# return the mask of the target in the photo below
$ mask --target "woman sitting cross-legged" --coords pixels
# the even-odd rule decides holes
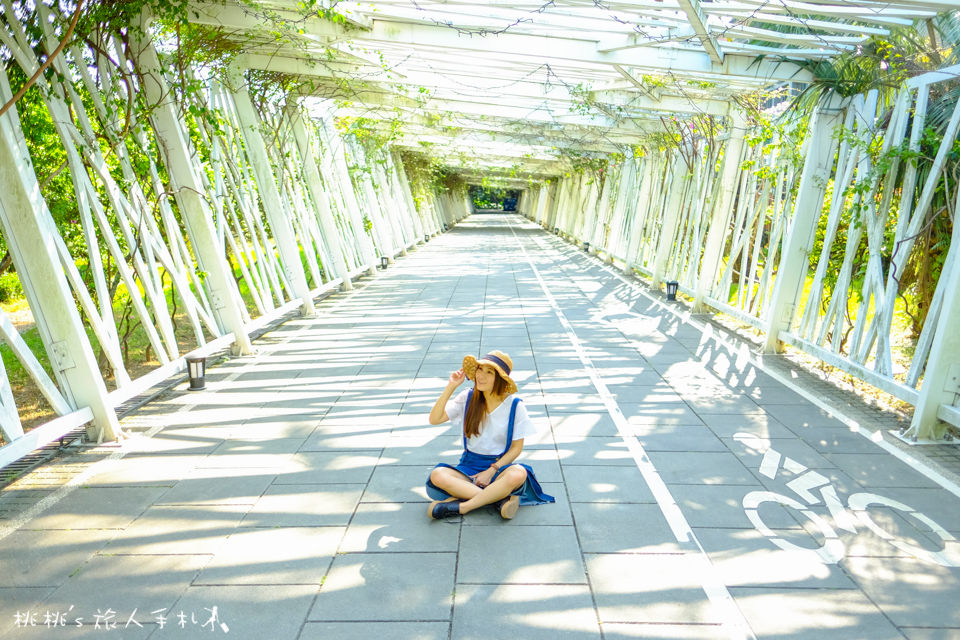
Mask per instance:
[[[536,429],[520,399],[516,396],[517,386],[510,376],[513,362],[504,352],[494,351],[478,360],[472,356],[464,357],[462,369],[452,373],[446,386],[430,413],[429,422],[435,425],[451,420],[456,423],[462,421],[464,450],[458,465],[439,464],[432,470],[426,484],[427,493],[433,499],[428,512],[431,518],[438,519],[465,514],[482,506],[495,504],[504,519],[513,518],[520,505],[552,503],[555,499],[543,492],[532,470],[528,465],[515,462],[523,448],[524,438],[535,434]],[[466,379],[474,380],[474,387],[463,391],[451,399],[455,389]]]

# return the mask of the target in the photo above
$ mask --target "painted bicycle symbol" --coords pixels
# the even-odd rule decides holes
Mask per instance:
[[[865,527],[898,550],[925,561],[948,567],[960,567],[960,546],[955,537],[932,519],[909,506],[891,498],[871,493],[861,492],[851,494],[845,506],[828,478],[771,448],[767,440],[748,433],[736,433],[733,438],[748,448],[764,455],[759,466],[760,474],[773,480],[781,468],[797,476],[785,485],[794,492],[799,499],[771,491],[752,491],[743,496],[742,505],[748,518],[756,529],[778,547],[785,550],[813,553],[825,564],[835,564],[845,556],[846,548],[836,530],[857,534],[859,526]],[[795,544],[781,537],[763,522],[759,509],[766,503],[775,503],[798,512],[816,526],[823,538],[823,544],[813,549]],[[920,523],[939,538],[944,547],[938,551],[930,550],[897,536],[884,528],[872,518],[869,511],[870,507],[884,507],[897,511],[906,519]],[[825,507],[833,524],[809,507]]]

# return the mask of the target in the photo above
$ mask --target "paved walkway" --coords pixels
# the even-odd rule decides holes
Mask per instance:
[[[235,359],[209,371],[207,392],[176,391],[144,407],[127,424],[140,433],[120,448],[99,447],[79,477],[0,528],[0,638],[184,638],[220,636],[264,639],[713,638],[923,640],[960,638],[959,582],[960,555],[949,533],[960,534],[960,499],[752,364],[747,354],[681,321],[665,307],[594,261],[514,215],[475,215],[358,288],[322,301],[318,318],[291,320],[259,341],[259,356]],[[460,437],[450,425],[428,426],[428,409],[465,353],[481,354],[495,347],[511,353],[520,390],[543,432],[523,453],[557,504],[524,508],[508,523],[487,512],[447,521],[428,522],[423,481],[435,461],[456,459]]]

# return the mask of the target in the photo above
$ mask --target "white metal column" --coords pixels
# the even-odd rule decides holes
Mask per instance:
[[[244,326],[241,310],[243,302],[225,258],[223,245],[219,242],[217,232],[213,225],[213,215],[204,196],[203,184],[197,173],[194,161],[185,139],[185,130],[172,99],[172,92],[163,76],[158,58],[152,42],[139,38],[138,33],[149,34],[149,18],[144,11],[138,29],[131,30],[131,49],[137,53],[139,69],[143,75],[141,86],[148,104],[156,105],[152,118],[158,143],[161,148],[170,181],[199,265],[208,274],[204,284],[209,288],[214,315],[224,331],[234,334],[236,351],[241,355],[249,354],[254,350]]]
[[[960,300],[960,225],[954,220],[950,249],[944,265],[949,265],[949,272],[944,271],[940,276],[945,279],[943,303],[937,322],[936,331],[925,370],[919,397],[916,403],[910,428],[905,435],[909,438],[940,440],[946,431],[946,425],[937,419],[941,405],[954,406],[960,394]],[[960,205],[960,190],[958,192],[958,205]]]
[[[347,210],[346,213],[354,230],[357,240],[360,244],[361,255],[370,275],[374,275],[376,271],[376,255],[372,240],[364,228],[361,211],[345,159],[345,150],[343,141],[335,130],[332,119],[328,117],[321,120],[321,124],[330,157],[331,164]]]
[[[300,109],[292,105],[286,110],[291,122],[295,140],[304,163],[303,170],[306,183],[317,208],[317,213],[324,236],[324,240],[330,252],[334,270],[337,276],[342,279],[342,290],[349,290],[353,288],[343,250],[340,236],[321,183],[313,146],[309,139]]]
[[[720,194],[714,205],[708,229],[704,253],[697,279],[694,307],[695,311],[703,311],[704,299],[713,286],[720,263],[720,258],[737,187],[737,178],[740,168],[746,130],[746,123],[742,114],[737,109],[731,112],[730,135],[725,147],[720,182]]]
[[[780,352],[779,333],[789,328],[796,299],[805,279],[811,242],[821,213],[826,188],[838,143],[834,135],[835,128],[842,123],[843,114],[837,103],[832,102],[828,105],[818,106],[811,117],[804,146],[806,158],[800,180],[793,218],[789,228],[773,291],[764,324],[765,337],[764,352],[773,353]]]
[[[686,166],[681,158],[675,158],[672,164],[671,170],[673,174],[668,202],[662,217],[662,226],[652,270],[652,286],[657,288],[664,279],[664,273],[667,267],[666,262],[673,248],[674,238],[680,218],[684,192],[687,185],[687,175],[683,172]]]
[[[73,409],[89,407],[94,415],[93,429],[88,429],[88,435],[95,440],[114,440],[122,433],[115,411],[107,396],[107,390],[63,270],[56,248],[56,226],[41,193],[25,142],[15,134],[16,107],[0,117],[0,212],[0,224],[48,355],[64,396]]]
[[[273,169],[260,130],[260,120],[255,111],[246,87],[246,82],[240,70],[233,69],[230,91],[241,127],[243,140],[256,177],[258,191],[274,237],[285,274],[301,304],[301,315],[305,317],[313,316],[315,312],[313,301],[300,256],[300,251],[295,234],[282,204]],[[308,246],[304,246],[303,251],[311,250]]]

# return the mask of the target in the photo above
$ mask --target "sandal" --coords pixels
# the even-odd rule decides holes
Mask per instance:
[[[512,519],[515,515],[519,506],[519,496],[515,495],[511,495],[498,502],[496,506],[500,514],[503,519]]]
[[[429,505],[428,512],[428,516],[432,519],[442,519],[451,517],[460,516],[459,505],[461,501],[455,498],[449,498],[442,501],[434,501]]]

